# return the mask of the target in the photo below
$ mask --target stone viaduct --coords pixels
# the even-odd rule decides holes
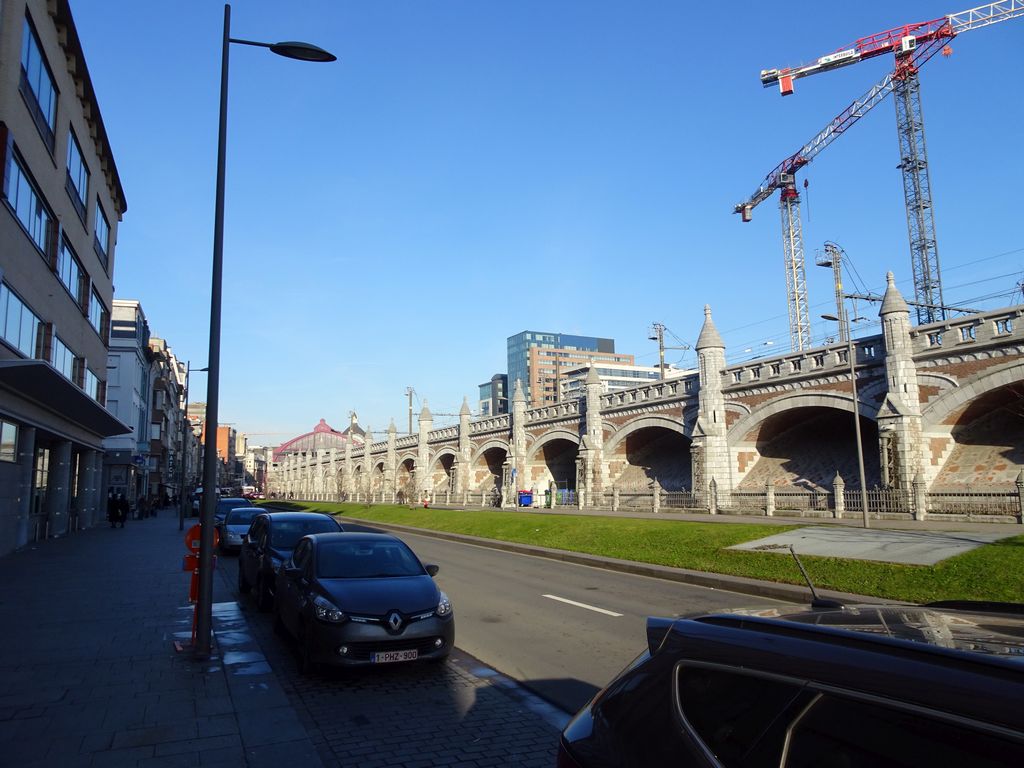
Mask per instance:
[[[719,494],[766,488],[828,490],[838,474],[849,488],[859,488],[850,373],[846,342],[727,366],[724,345],[707,308],[697,345],[698,369],[695,374],[604,394],[593,369],[581,399],[529,410],[517,381],[510,414],[473,420],[464,401],[458,425],[436,429],[427,406],[420,412],[418,434],[398,437],[393,421],[382,441],[367,432],[363,446],[289,454],[273,470],[272,490],[296,498],[316,499],[353,498],[413,501],[440,494],[457,501],[469,495],[497,491],[507,502],[515,489],[545,490],[552,485],[577,491],[580,506],[605,505],[614,489],[688,491],[701,499],[713,484]],[[933,490],[1013,491],[1024,464],[1024,305],[914,327],[891,273],[880,311],[882,334],[855,340],[856,385],[868,485],[910,496],[915,486]]]

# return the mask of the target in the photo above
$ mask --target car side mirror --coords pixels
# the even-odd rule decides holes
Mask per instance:
[[[436,576],[439,571],[439,565],[433,564],[425,564],[425,569],[430,576],[432,577]]]

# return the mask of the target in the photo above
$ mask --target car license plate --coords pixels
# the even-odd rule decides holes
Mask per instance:
[[[383,663],[398,662],[416,660],[418,656],[418,651],[414,649],[412,650],[405,650],[384,652],[380,652],[373,654],[371,659],[373,663]]]

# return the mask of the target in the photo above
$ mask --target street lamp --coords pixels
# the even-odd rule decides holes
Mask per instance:
[[[223,33],[214,232],[211,295],[210,329],[204,467],[203,478],[204,490],[202,503],[196,626],[195,658],[204,659],[210,656],[212,623],[214,516],[217,496],[212,490],[217,484],[217,447],[221,319],[226,135],[228,95],[229,50],[231,43],[268,48],[274,53],[288,58],[313,62],[329,62],[337,60],[334,55],[312,44],[293,41],[266,43],[230,38],[230,5],[225,3]]]
[[[854,414],[856,448],[857,452],[863,523],[864,528],[870,528],[862,439],[861,434],[859,401],[857,389],[855,367],[855,352],[848,314],[845,304],[841,304],[841,316],[826,314],[820,315],[824,319],[839,322],[841,331],[845,333],[847,345],[847,360],[850,372]]]
[[[186,450],[186,430],[190,428],[190,422],[188,416],[188,396],[190,372],[194,369],[198,372],[206,372],[210,369],[207,367],[192,369],[188,360],[184,385],[184,407],[183,422],[181,426],[180,455],[181,473],[179,487],[180,494],[179,503],[179,531],[183,531],[187,498],[185,490],[186,484],[186,465],[187,461]]]

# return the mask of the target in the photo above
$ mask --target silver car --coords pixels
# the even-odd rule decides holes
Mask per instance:
[[[219,548],[223,552],[237,552],[241,549],[243,537],[248,531],[253,519],[263,511],[260,507],[252,506],[240,506],[228,510],[223,520],[215,525],[220,534]]]

